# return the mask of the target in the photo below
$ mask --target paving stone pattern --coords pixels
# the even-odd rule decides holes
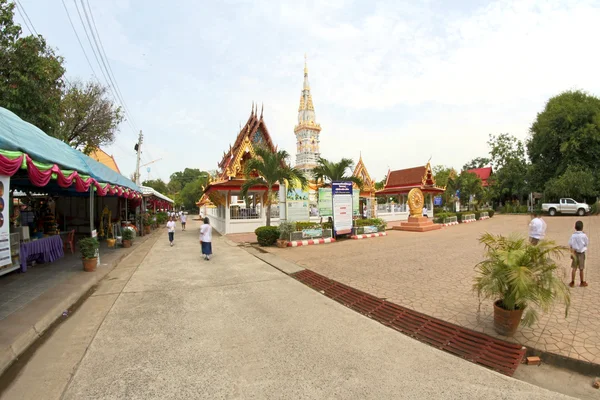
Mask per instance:
[[[526,236],[530,216],[497,215],[491,219],[474,223],[448,227],[441,230],[424,233],[388,231],[388,236],[357,241],[347,240],[327,246],[312,246],[285,249],[269,248],[271,252],[314,271],[366,292],[435,317],[482,332],[545,351],[581,360],[600,364],[600,264],[598,255],[600,251],[600,217],[573,217],[567,216],[545,217],[548,226],[547,237],[567,246],[576,219],[584,220],[584,230],[591,239],[586,262],[586,279],[590,285],[586,288],[576,287],[571,290],[571,309],[565,319],[564,306],[558,305],[549,313],[542,315],[538,323],[530,328],[521,327],[514,337],[508,338],[496,334],[493,328],[493,309],[491,300],[481,303],[471,289],[475,274],[474,267],[483,257],[483,247],[477,243],[478,236],[486,231],[496,234],[519,232]],[[563,267],[566,284],[570,281],[570,259],[566,257],[559,262]]]

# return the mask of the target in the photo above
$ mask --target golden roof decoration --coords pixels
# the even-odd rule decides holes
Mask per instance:
[[[304,110],[305,106],[304,99],[303,95],[301,95],[299,108],[298,111],[300,111]]]
[[[312,96],[309,92],[307,104],[307,109],[311,111],[314,111],[314,107],[312,97]]]
[[[253,158],[257,156],[253,146],[247,135],[244,139],[235,156],[232,163],[227,167],[226,173],[227,177],[232,178],[236,177],[238,173],[243,172],[241,163],[244,155],[249,152]]]

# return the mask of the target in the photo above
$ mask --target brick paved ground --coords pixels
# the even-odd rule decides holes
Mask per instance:
[[[369,293],[435,317],[498,337],[493,328],[493,310],[491,301],[482,302],[480,309],[477,295],[471,291],[475,265],[481,260],[483,247],[478,244],[477,237],[486,231],[498,234],[521,232],[526,235],[530,216],[497,216],[489,220],[445,228],[441,230],[425,233],[415,233],[388,231],[389,236],[358,241],[348,240],[325,246],[310,246],[286,249],[270,248],[269,251],[314,271]],[[571,290],[572,303],[568,318],[564,318],[564,307],[558,305],[552,312],[542,316],[538,324],[530,328],[521,328],[511,340],[538,349],[600,364],[600,259],[597,255],[600,250],[600,217],[583,217],[586,231],[590,238],[590,249],[587,260],[586,279],[591,285],[586,288],[575,287]],[[566,245],[573,230],[576,217],[546,217],[549,238]],[[565,274],[570,274],[569,257],[561,260]],[[565,276],[565,282],[571,280]]]

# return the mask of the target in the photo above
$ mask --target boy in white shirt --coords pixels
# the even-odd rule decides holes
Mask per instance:
[[[180,219],[182,227],[182,230],[185,231],[186,226],[187,216],[183,213],[182,212]]]
[[[536,245],[545,237],[546,231],[546,224],[540,216],[540,211],[533,211],[533,217],[529,225],[529,240],[532,245]]]
[[[176,227],[175,223],[172,217],[169,217],[169,221],[167,222],[168,234],[170,245],[171,246],[173,246],[174,238],[175,227]]]
[[[588,250],[589,240],[587,236],[583,231],[583,221],[577,221],[575,225],[575,231],[572,235],[569,241],[569,246],[572,253],[571,257],[572,261],[571,268],[572,266],[572,280],[569,284],[570,287],[574,287],[577,268],[580,272],[580,286],[585,287],[589,285],[584,279],[584,272],[587,248]]]

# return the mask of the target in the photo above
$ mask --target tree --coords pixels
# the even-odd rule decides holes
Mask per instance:
[[[490,165],[491,161],[489,158],[485,157],[476,157],[467,163],[463,166],[462,170],[468,170],[473,169],[482,168],[486,167]]]
[[[185,171],[176,172],[171,175],[169,184],[170,188],[175,189],[171,192],[177,192],[183,189],[187,184],[192,182],[196,180],[201,177],[208,176],[208,173],[199,169],[195,168],[185,168]]]
[[[579,201],[594,198],[597,193],[596,181],[591,171],[587,168],[575,166],[569,166],[563,175],[550,179],[546,184],[544,194],[547,200],[557,200],[562,197],[570,197]]]
[[[157,191],[162,194],[166,194],[169,193],[168,188],[166,184],[162,179],[158,178],[159,179],[151,180],[147,180],[142,183],[143,186],[151,187]]]
[[[456,190],[458,189],[456,184],[457,173],[453,168],[442,165],[437,165],[433,167],[433,172],[434,178],[436,185],[446,187],[446,191],[442,195],[442,200],[444,205],[453,202],[455,197]]]
[[[257,157],[249,159],[246,163],[245,171],[246,179],[241,188],[241,195],[247,198],[248,191],[255,186],[266,186],[267,190],[266,215],[266,225],[270,227],[272,199],[274,195],[273,186],[277,183],[287,185],[288,189],[298,186],[305,188],[308,182],[301,170],[287,166],[287,161],[289,154],[284,150],[280,150],[276,152],[272,152],[268,149],[264,147],[257,147],[256,150]]]
[[[108,89],[100,84],[93,82],[83,83],[78,80],[69,84],[65,91],[60,104],[61,116],[59,125],[57,129],[48,133],[73,147],[79,149],[88,154],[96,148],[113,143],[119,124],[125,119],[121,107],[116,106],[108,97]]]
[[[24,120],[31,123],[47,133],[54,132],[59,125],[61,96],[64,83],[63,78],[65,70],[63,66],[63,58],[57,55],[41,35],[21,37],[21,28],[13,22],[15,4],[6,0],[0,0],[0,106],[7,108]]]
[[[490,135],[488,142],[490,148],[491,162],[496,174],[488,182],[490,185],[494,197],[499,200],[520,199],[526,196],[529,192],[528,178],[529,174],[529,167],[525,158],[525,150],[522,142],[513,136],[506,133],[496,135]]]
[[[196,208],[196,203],[202,196],[205,188],[207,184],[207,176],[209,176],[205,173],[192,182],[187,183],[180,192],[177,197],[178,205],[182,205],[186,210],[191,210]]]
[[[386,181],[387,181],[387,174],[381,181],[377,181],[375,184],[375,188],[376,190],[380,190],[384,189]]]
[[[600,99],[581,91],[566,91],[550,99],[542,112],[538,114],[530,129],[530,136],[527,142],[527,152],[532,164],[532,175],[534,188],[541,191],[551,179],[558,178],[565,173],[570,166],[575,166],[595,171],[597,170],[597,161],[600,157]]]
[[[484,194],[481,180],[475,173],[464,171],[456,178],[452,188],[459,191],[459,196],[461,203],[470,205],[473,201],[476,205],[480,203]]]
[[[313,172],[316,182],[320,182],[327,186],[328,186],[334,181],[351,181],[361,187],[363,183],[361,179],[352,175],[353,161],[347,158],[343,158],[338,162],[331,162],[323,158],[319,158],[317,166],[313,170]],[[350,174],[346,173],[350,172]]]

